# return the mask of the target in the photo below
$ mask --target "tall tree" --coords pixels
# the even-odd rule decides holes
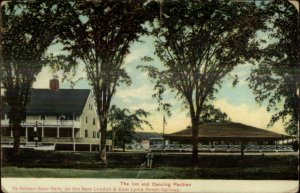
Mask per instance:
[[[150,114],[144,110],[143,109],[139,109],[135,111],[132,113],[127,109],[121,109],[113,105],[111,108],[110,112],[111,112],[109,121],[111,124],[112,129],[109,133],[111,136],[114,145],[117,145],[123,148],[123,151],[125,151],[125,144],[128,143],[132,142],[135,138],[134,134],[136,129],[143,129],[143,125],[147,125],[151,128],[152,128],[151,124],[146,120],[143,118],[147,118]]]
[[[112,98],[116,91],[116,87],[122,82],[128,84],[132,83],[122,65],[126,56],[129,52],[129,48],[131,43],[138,40],[141,35],[147,33],[146,27],[142,25],[147,21],[151,21],[158,10],[155,2],[146,2],[146,0],[126,1],[117,1],[105,0],[100,1],[81,2],[75,1],[69,4],[70,9],[66,11],[64,16],[62,17],[64,21],[62,27],[65,27],[61,34],[61,40],[64,45],[64,50],[66,50],[71,54],[64,57],[73,64],[76,61],[81,61],[85,67],[88,79],[93,90],[96,102],[97,110],[99,116],[101,137],[100,160],[106,161],[106,151],[105,147],[107,131],[108,115]]]
[[[152,66],[141,66],[142,70],[147,71],[149,76],[156,81],[155,89],[157,90],[157,96],[159,103],[162,103],[162,95],[167,88],[176,94],[177,98],[181,100],[189,109],[192,127],[193,160],[197,162],[198,156],[198,152],[197,148],[198,140],[198,127],[205,102],[213,97],[213,94],[221,87],[222,78],[232,70],[236,65],[241,64],[250,59],[256,51],[256,44],[253,40],[256,30],[262,24],[257,7],[252,3],[229,1],[198,1],[194,0],[176,1],[167,0],[162,5],[162,12],[160,18],[160,26],[156,22],[151,26],[153,29],[151,33],[155,38],[156,54],[162,62],[163,67],[159,68]],[[150,57],[145,57],[144,61],[151,61]]]
[[[257,67],[253,68],[249,79],[249,85],[256,96],[256,101],[261,102],[267,101],[268,105],[267,110],[274,113],[270,121],[269,125],[273,125],[277,121],[281,120],[285,121],[285,128],[286,132],[293,135],[297,134],[297,118],[299,111],[297,104],[299,104],[299,99],[297,93],[297,81],[299,85],[299,75],[300,71],[299,64],[299,49],[298,28],[299,24],[298,17],[298,13],[294,6],[287,1],[283,0],[276,0],[264,7],[267,16],[265,21],[266,29],[263,31],[269,34],[269,40],[260,52],[262,57]],[[283,107],[280,108],[281,103],[283,103]]]
[[[8,105],[8,109],[9,126],[13,129],[14,145],[14,154],[19,157],[20,149],[20,137],[21,123],[24,119],[26,114],[26,106],[30,99],[30,91],[36,76],[41,70],[46,61],[45,56],[45,52],[52,42],[55,36],[55,27],[54,23],[56,16],[56,10],[53,2],[49,3],[38,1],[34,2],[22,3],[14,3],[6,2],[1,8],[3,23],[3,27],[1,32],[2,40],[2,53],[3,61],[1,64],[2,87],[4,91],[3,101]]]

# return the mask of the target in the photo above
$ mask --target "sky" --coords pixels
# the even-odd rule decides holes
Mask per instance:
[[[165,113],[157,110],[158,104],[156,100],[151,96],[156,92],[153,90],[154,85],[148,77],[148,75],[135,67],[142,64],[141,60],[145,55],[154,58],[153,64],[160,66],[161,62],[154,54],[154,37],[142,36],[143,43],[137,41],[131,45],[130,52],[126,57],[123,64],[133,83],[129,86],[123,84],[119,86],[111,104],[116,104],[119,108],[127,108],[132,111],[142,108],[152,114],[147,119],[151,124],[153,129],[145,126],[143,131],[152,132],[157,132],[162,133],[163,129],[163,117]],[[231,81],[228,76],[224,78],[222,87],[215,96],[217,98],[212,102],[215,107],[226,113],[233,122],[237,122],[280,133],[285,134],[283,122],[279,121],[271,127],[267,127],[272,115],[275,112],[268,112],[266,108],[266,103],[260,104],[255,101],[255,97],[250,89],[246,80],[250,73],[252,67],[248,62],[237,66],[231,73],[239,76],[239,82],[234,88]],[[175,98],[174,94],[167,92],[164,99],[173,105],[171,109],[172,113],[170,117],[166,116],[167,126],[166,124],[165,133],[172,133],[184,129],[191,124],[188,115],[188,109],[185,109],[181,102]],[[33,87],[36,88],[49,88],[49,81],[54,75],[49,67],[44,67],[37,77]],[[76,84],[74,88],[81,89],[90,88],[84,68],[83,64],[78,67],[76,78],[84,78]],[[48,53],[52,53],[55,55],[65,53],[61,51],[62,46],[58,44],[54,44],[48,49]],[[68,82],[61,82],[61,88],[71,88]],[[268,38],[267,34],[258,34],[263,38]],[[60,81],[62,77],[61,73],[58,74]]]

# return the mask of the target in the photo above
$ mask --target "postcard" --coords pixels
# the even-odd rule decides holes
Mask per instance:
[[[174,0],[96,0],[11,1],[1,1],[0,21],[1,113],[1,192],[23,193],[48,192],[141,192],[145,193],[168,192],[194,193],[199,192],[263,192],[290,193],[299,191],[299,119],[300,99],[299,36],[299,2],[283,0],[240,1],[230,0],[218,1]]]

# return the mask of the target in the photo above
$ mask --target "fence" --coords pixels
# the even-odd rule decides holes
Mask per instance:
[[[247,152],[291,152],[294,150],[293,149],[292,145],[244,145],[244,151]],[[154,151],[175,152],[191,152],[192,150],[192,145],[180,144],[169,144],[167,145],[150,145],[150,150]],[[234,152],[241,151],[241,145],[198,145],[198,151],[211,152]]]

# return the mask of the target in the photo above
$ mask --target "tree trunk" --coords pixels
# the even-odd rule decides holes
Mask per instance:
[[[115,132],[113,128],[112,131],[112,146],[111,150],[114,151],[115,139]]]
[[[197,117],[192,117],[192,160],[195,165],[198,161],[198,127],[199,121]]]
[[[14,156],[19,157],[20,153],[20,130],[22,129],[21,125],[21,121],[19,120],[14,120],[12,125],[13,133],[14,142],[13,151]]]
[[[100,129],[101,133],[100,146],[100,160],[101,162],[105,162],[107,161],[106,152],[106,142],[107,128],[107,124],[101,124],[101,128]]]

